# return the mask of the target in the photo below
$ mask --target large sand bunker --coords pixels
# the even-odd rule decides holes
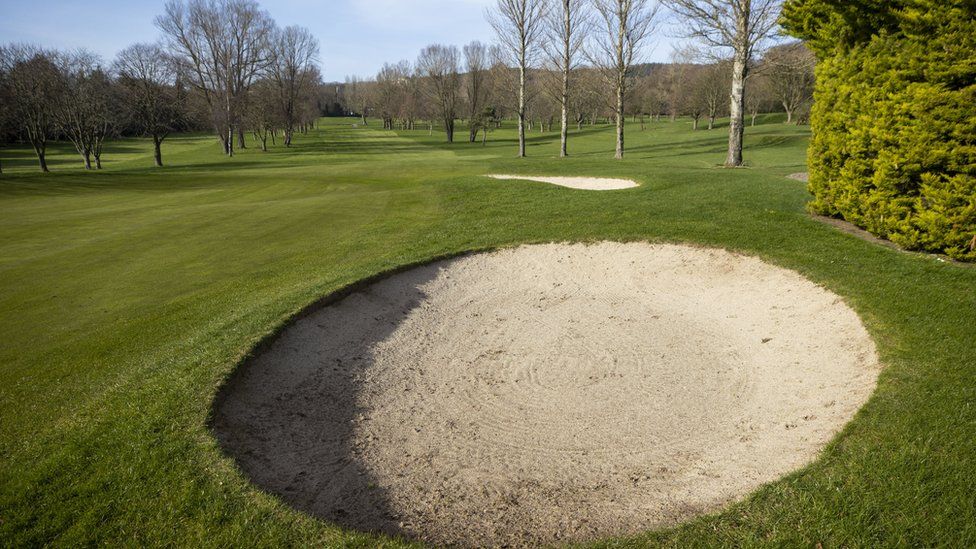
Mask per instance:
[[[502,180],[521,180],[546,183],[569,188],[584,190],[595,190],[599,191],[620,190],[638,187],[640,185],[634,181],[626,179],[583,177],[552,177],[532,176],[510,175],[489,175],[490,178]]]
[[[469,546],[543,544],[633,533],[670,524],[713,510],[809,463],[870,396],[879,370],[875,347],[855,313],[840,298],[796,274],[752,258],[721,251],[671,245],[601,243],[596,245],[536,245],[443,261],[395,275],[300,318],[240,369],[217,399],[213,427],[220,442],[255,483],[302,510],[348,527],[404,535],[436,543]]]

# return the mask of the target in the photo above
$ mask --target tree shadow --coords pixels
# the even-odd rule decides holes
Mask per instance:
[[[406,267],[358,283],[325,298],[303,311],[260,345],[239,366],[216,395],[209,425],[221,447],[256,486],[306,513],[344,527],[370,533],[406,537],[386,490],[378,487],[361,457],[363,447],[355,432],[357,423],[368,420],[370,411],[361,405],[359,395],[364,389],[364,373],[373,364],[373,347],[391,335],[408,315],[427,297],[422,289],[448,263],[442,262]],[[373,292],[370,286],[396,273],[396,292]],[[370,310],[382,310],[383,314],[363,316],[362,311],[366,302],[371,302]]]

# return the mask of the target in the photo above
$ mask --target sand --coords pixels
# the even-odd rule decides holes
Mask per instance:
[[[604,191],[634,188],[640,185],[634,181],[626,179],[580,177],[543,177],[512,175],[490,175],[486,177],[502,180],[521,180],[546,183],[575,189]]]
[[[240,368],[217,397],[212,428],[222,446],[257,485],[305,512],[350,528],[400,535],[433,543],[466,546],[520,546],[591,540],[667,526],[715,510],[809,463],[870,397],[880,369],[874,344],[856,314],[840,298],[791,271],[724,251],[672,245],[602,243],[533,245],[444,261],[400,273],[300,317]]]
[[[806,183],[810,182],[809,181],[809,173],[805,172],[800,172],[798,173],[791,174],[787,176],[787,178]]]

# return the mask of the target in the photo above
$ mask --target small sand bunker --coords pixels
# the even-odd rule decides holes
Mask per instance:
[[[443,261],[395,275],[299,318],[237,372],[216,401],[213,428],[220,442],[256,484],[306,512],[350,528],[398,534],[433,543],[464,546],[535,545],[630,534],[672,524],[716,509],[810,462],[871,395],[879,370],[875,346],[856,315],[841,299],[795,273],[752,258],[722,251],[672,245],[602,243],[594,245],[535,245]]]
[[[628,189],[640,186],[635,181],[623,179],[580,177],[541,177],[514,175],[490,175],[487,177],[503,180],[522,180],[547,183],[575,189],[604,191]]]
[[[805,172],[801,172],[788,175],[787,178],[806,183],[809,182],[809,173]]]

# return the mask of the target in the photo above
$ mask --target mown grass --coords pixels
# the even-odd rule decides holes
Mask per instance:
[[[327,120],[290,150],[246,151],[232,159],[223,158],[209,136],[173,137],[164,147],[165,169],[153,169],[147,142],[127,139],[106,152],[104,171],[86,174],[66,146],[52,152],[52,175],[36,174],[28,149],[0,149],[6,172],[0,179],[0,537],[2,545],[353,546],[400,545],[408,542],[349,532],[303,515],[251,487],[219,449],[205,427],[212,399],[220,384],[250,348],[292,315],[325,294],[376,273],[450,253],[541,241],[647,240],[691,242],[743,251],[802,273],[845,297],[864,319],[886,364],[876,395],[814,465],[763,489],[723,512],[670,530],[599,544],[606,547],[735,545],[740,546],[969,546],[976,542],[976,269],[876,246],[824,226],[805,215],[806,189],[783,176],[803,170],[807,131],[770,118],[748,132],[748,169],[723,170],[725,130],[692,132],[686,122],[628,126],[629,158],[613,161],[611,130],[597,125],[574,133],[570,159],[558,160],[556,135],[533,133],[527,160],[515,160],[512,130],[494,131],[488,146],[442,143],[440,135],[352,127],[352,120]],[[604,194],[532,183],[486,180],[490,172],[632,177],[643,187]]]

